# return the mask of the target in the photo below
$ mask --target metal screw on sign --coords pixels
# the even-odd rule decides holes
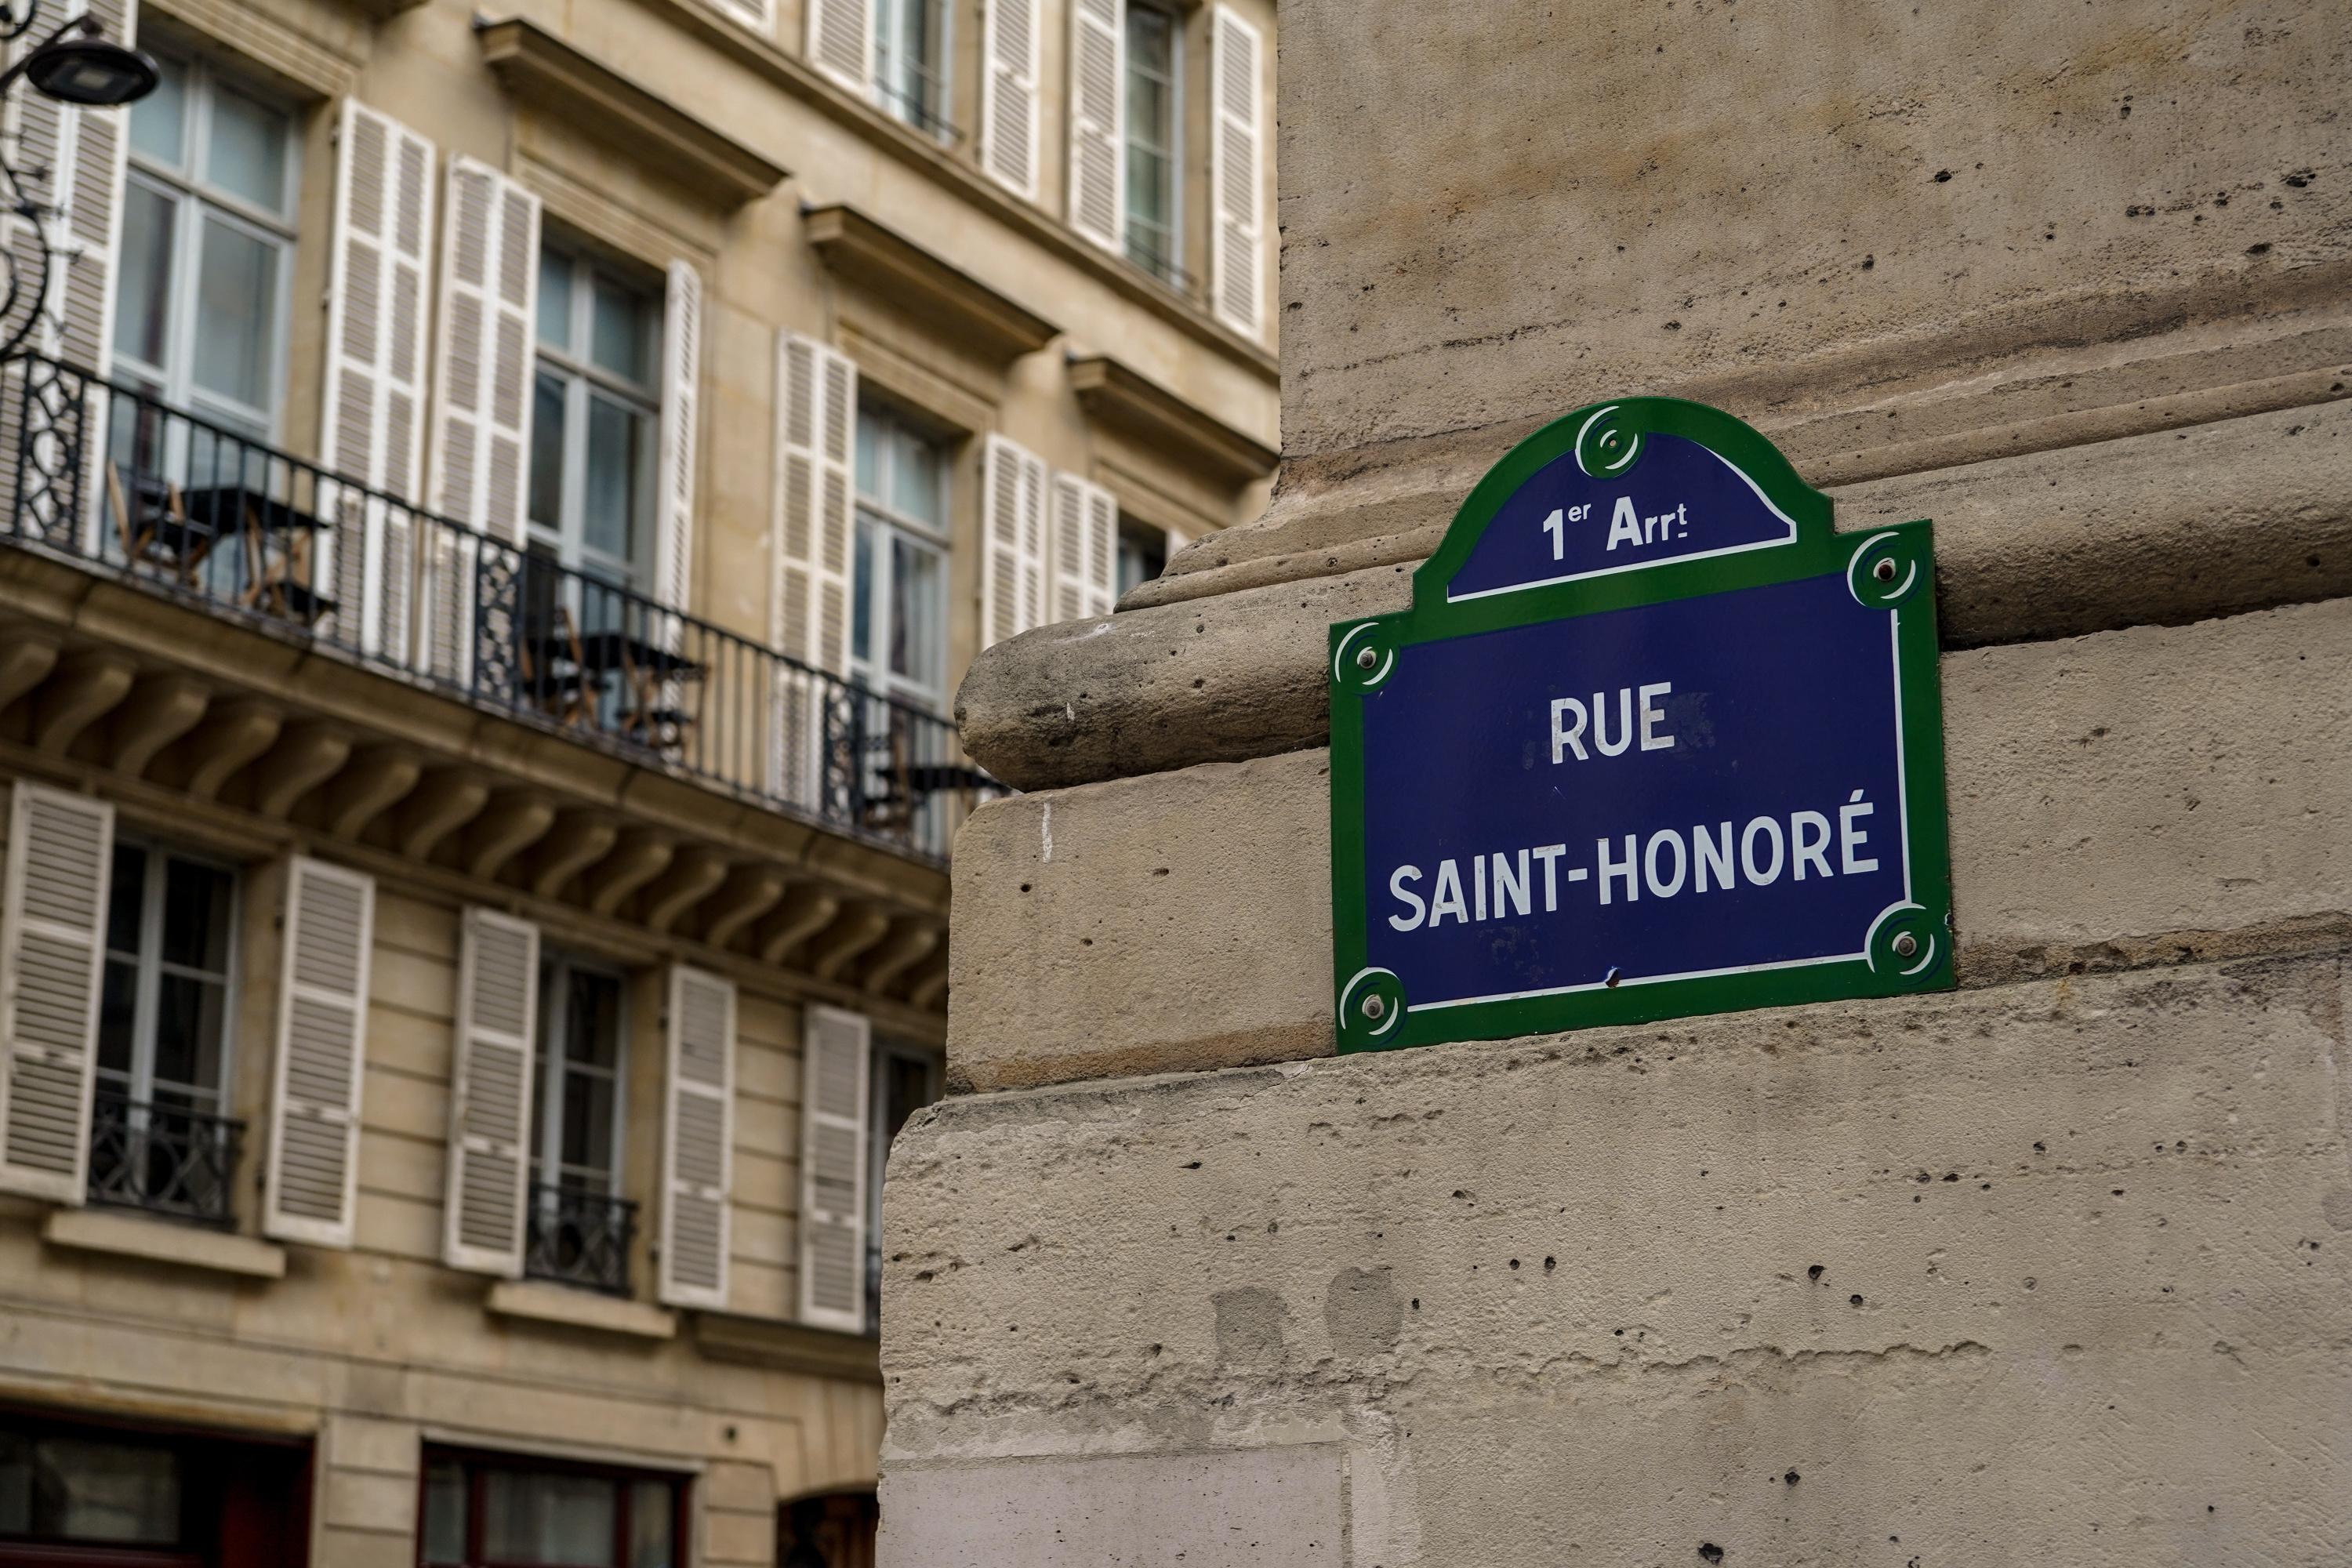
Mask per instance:
[[[1897,569],[1895,562],[1890,558],[1883,558],[1875,563],[1873,569],[1873,575],[1881,583],[1891,583],[1895,578]]]
[[[1368,646],[1359,650],[1355,661],[1359,668],[1368,671],[1373,668],[1378,661],[1378,653],[1374,647]]]
[[[1892,943],[1893,950],[1896,955],[1906,959],[1916,955],[1918,950],[1917,939],[1907,931],[1896,935]]]
[[[1384,998],[1378,994],[1366,995],[1361,1004],[1361,1011],[1366,1018],[1376,1022],[1384,1016],[1387,1007]]]

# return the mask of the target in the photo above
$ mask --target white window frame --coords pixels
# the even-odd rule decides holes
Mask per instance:
[[[961,135],[952,123],[955,53],[955,0],[872,0],[872,26],[871,91],[875,102],[888,115],[942,142],[952,142]],[[886,38],[896,38],[902,11],[910,6],[928,6],[938,13],[938,54],[929,72],[935,79],[937,100],[927,123],[913,110],[903,92],[904,62],[899,63],[896,79],[886,80],[883,64]]]
[[[609,1133],[610,1164],[602,1191],[585,1188],[599,1196],[620,1197],[624,1188],[629,1057],[629,976],[623,968],[566,951],[550,950],[541,954],[540,973],[539,1038],[532,1043],[537,1068],[528,1138],[529,1184],[535,1202],[537,1188],[563,1186],[568,1167],[562,1157],[563,1088],[569,1075],[611,1079],[614,1089]],[[569,1057],[570,997],[565,982],[575,972],[612,981],[615,987],[614,1058],[611,1069],[573,1063]]]
[[[856,468],[856,432],[853,426],[851,489],[853,494],[848,647],[851,676],[872,690],[939,713],[946,699],[952,543],[953,479],[950,446],[885,402],[860,400],[854,417],[860,423],[870,416],[882,421],[893,434],[903,433],[929,446],[937,456],[941,522],[937,526],[897,510],[889,498],[870,498],[859,489]],[[916,677],[897,675],[887,668],[888,619],[894,584],[893,535],[898,533],[938,552],[941,563],[934,605],[937,667],[928,683]],[[868,606],[869,656],[861,659],[855,649],[856,535],[870,521],[874,527],[871,587],[873,598]],[[880,474],[885,485],[895,489],[895,469],[886,460]]]
[[[222,990],[222,1037],[217,1083],[208,1089],[193,1085],[170,1085],[193,1100],[208,1095],[211,1102],[190,1107],[202,1115],[225,1116],[234,1070],[242,879],[236,865],[149,838],[117,837],[111,853],[119,857],[126,847],[146,855],[141,890],[140,952],[125,954],[101,939],[99,1001],[102,1009],[107,973],[117,962],[130,962],[135,972],[129,1082],[119,1089],[140,1107],[154,1103],[156,1035],[161,984],[167,973],[206,981],[219,980]],[[227,935],[222,973],[217,976],[163,959],[164,895],[168,862],[179,860],[224,875],[228,882]],[[114,1073],[92,1055],[92,1071],[97,1083],[113,1089]]]
[[[593,363],[587,349],[558,348],[538,335],[538,321],[532,320],[531,387],[527,394],[535,400],[538,377],[551,372],[564,383],[564,416],[560,515],[551,529],[531,512],[529,473],[536,450],[524,454],[526,537],[530,546],[547,548],[563,569],[642,595],[649,594],[658,524],[661,408],[660,372],[666,316],[661,292],[583,249],[544,237],[534,268],[550,256],[562,258],[572,273],[571,344],[592,344],[595,283],[600,279],[634,296],[652,330],[644,349],[653,382],[633,382]],[[592,397],[599,393],[625,405],[644,422],[638,476],[643,490],[640,523],[634,531],[631,558],[625,562],[587,546],[585,537],[589,409]]]
[[[924,1104],[936,1103],[944,1094],[944,1053],[939,1048],[877,1036],[871,1042],[868,1059],[867,1118],[866,1129],[867,1175],[865,1195],[865,1253],[860,1264],[866,1273],[866,1310],[870,1329],[878,1320],[878,1293],[875,1284],[882,1237],[881,1213],[884,1177],[890,1142],[882,1125],[887,1112],[885,1097],[886,1068],[894,1060],[916,1061],[924,1068],[929,1094]]]
[[[1190,276],[1185,268],[1184,189],[1185,55],[1184,14],[1173,5],[1152,0],[1127,0],[1123,26],[1138,11],[1155,13],[1168,24],[1171,40],[1170,79],[1167,89],[1170,117],[1167,150],[1170,192],[1168,246],[1162,270],[1136,257],[1129,214],[1126,205],[1132,194],[1132,181],[1122,179],[1122,209],[1119,215],[1121,254],[1132,264],[1171,287],[1182,288]],[[1118,133],[1120,160],[1125,165],[1130,141],[1123,109]],[[1121,37],[1121,72],[1133,72],[1135,53],[1127,37]],[[1122,82],[1123,103],[1133,101]]]
[[[184,167],[174,170],[154,162],[131,141],[127,111],[121,132],[127,150],[126,185],[145,185],[175,205],[170,251],[165,356],[170,367],[150,364],[118,350],[116,322],[108,323],[108,356],[119,378],[154,388],[160,401],[232,428],[251,431],[261,441],[279,445],[286,407],[289,357],[290,302],[301,184],[302,128],[298,109],[247,77],[217,69],[202,54],[142,40],[143,47],[184,73],[187,105],[182,127]],[[267,409],[247,407],[195,386],[193,374],[203,222],[208,215],[278,250],[275,298],[269,308],[273,342]],[[205,181],[214,89],[220,82],[284,115],[286,136],[282,212],[271,213]],[[173,472],[185,460],[185,452],[174,449],[163,455]],[[184,447],[187,432],[174,422],[174,445]],[[127,188],[118,223],[118,247],[129,200]],[[118,277],[115,313],[125,308]]]

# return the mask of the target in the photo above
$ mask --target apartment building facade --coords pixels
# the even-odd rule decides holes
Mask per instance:
[[[0,770],[7,798],[0,923],[0,1564],[830,1565],[870,1563],[882,1400],[875,1345],[880,1172],[890,1134],[942,1085],[949,852],[957,823],[999,786],[960,751],[950,710],[964,666],[989,642],[1108,605],[1184,542],[1261,510],[1276,451],[1271,3],[1133,0],[599,0],[589,5],[362,0],[96,0],[89,12],[158,62],[157,90],[121,110],[67,108],[16,88],[5,146],[45,210],[7,231],[43,318],[0,378]]]

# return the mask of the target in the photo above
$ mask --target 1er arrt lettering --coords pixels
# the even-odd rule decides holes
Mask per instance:
[[[1670,511],[1644,516],[1638,511],[1630,497],[1620,496],[1613,505],[1604,551],[1612,552],[1622,543],[1635,546],[1688,536],[1687,503],[1679,503]],[[1564,561],[1567,525],[1585,521],[1593,511],[1592,502],[1555,509],[1542,521],[1541,528],[1550,535],[1552,560]]]

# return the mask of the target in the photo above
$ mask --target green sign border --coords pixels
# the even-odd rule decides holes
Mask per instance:
[[[1345,1052],[1524,1036],[1778,1005],[1930,992],[1953,988],[1950,885],[1931,523],[1925,519],[1847,536],[1832,531],[1831,499],[1807,486],[1771,442],[1733,415],[1673,398],[1632,397],[1580,408],[1522,441],[1480,479],[1455,516],[1440,548],[1414,572],[1412,606],[1404,612],[1334,623],[1329,631],[1334,1002],[1339,1049]],[[1397,975],[1369,967],[1363,815],[1363,702],[1414,646],[1457,637],[1841,573],[1862,604],[1899,610],[1895,643],[1912,903],[1885,913],[1865,936],[1866,956],[1801,966],[1624,985],[1414,1012]],[[1585,473],[1599,477],[1632,469],[1649,433],[1672,434],[1699,443],[1739,470],[1798,525],[1795,541],[1447,602],[1444,585],[1462,568],[1503,503],[1544,466],[1573,451]]]

